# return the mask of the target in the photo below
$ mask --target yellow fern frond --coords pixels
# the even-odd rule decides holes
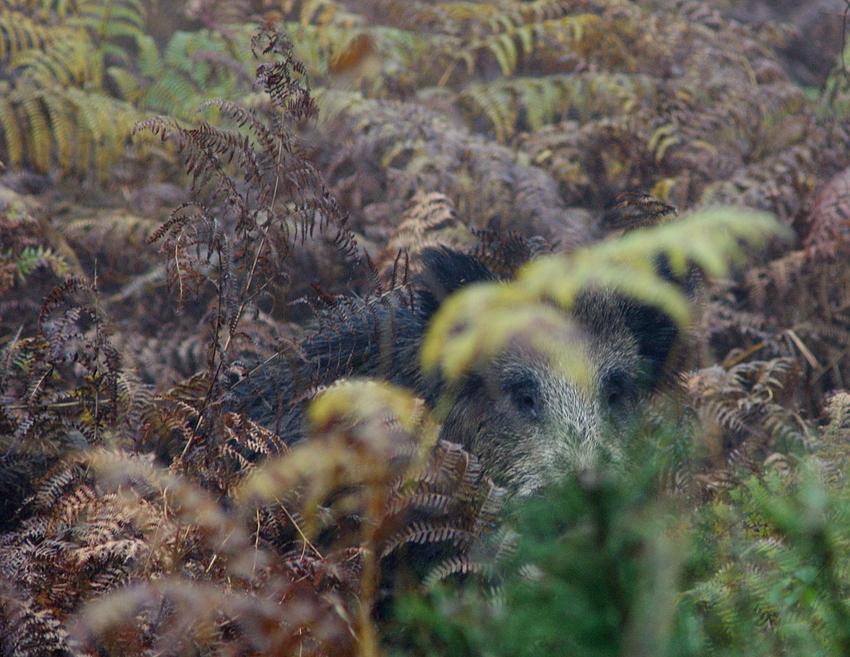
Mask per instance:
[[[78,131],[74,124],[74,114],[73,107],[63,93],[53,93],[49,90],[45,90],[39,95],[50,121],[51,139],[60,169],[63,174],[69,173],[72,169],[75,161],[79,160],[78,142],[76,138]]]
[[[499,9],[493,5],[483,4],[475,2],[450,2],[448,3],[439,3],[438,8],[447,18],[456,23],[473,22],[482,22],[490,19],[499,12]]]
[[[518,9],[525,21],[531,23],[560,18],[565,15],[574,10],[574,3],[564,0],[537,0],[521,4]]]
[[[550,40],[567,46],[582,57],[586,57],[600,39],[600,32],[605,28],[602,19],[596,14],[584,13],[586,14],[569,15],[524,26],[524,30],[532,30],[537,44],[543,45]]]
[[[103,253],[116,257],[130,249],[138,249],[160,225],[158,221],[126,212],[110,209],[106,210],[93,211],[91,216],[63,223],[63,232],[74,242],[95,253]]]
[[[492,56],[498,64],[503,75],[510,76],[517,71],[522,57],[527,60],[538,55],[545,57],[549,53],[555,56],[563,56],[564,46],[584,59],[589,57],[598,46],[604,36],[605,26],[600,17],[595,14],[564,15],[553,19],[525,23],[522,13],[514,12],[507,14],[494,14],[487,19],[483,36],[477,36],[469,41],[468,45],[456,53],[455,57],[468,63],[478,61],[486,53]],[[470,64],[468,68],[471,74],[473,68]]]
[[[52,40],[52,34],[50,29],[19,12],[0,9],[0,62],[5,62],[22,52],[30,50],[40,50],[47,46]]]
[[[499,140],[504,141],[512,136],[517,129],[534,130],[563,119],[570,113],[582,118],[593,116],[616,116],[624,113],[639,99],[652,92],[654,82],[648,76],[594,73],[577,75],[553,75],[542,77],[501,79],[490,83],[469,85],[458,95],[458,102],[473,124],[482,117],[491,123]],[[524,117],[524,125],[517,124],[520,117]]]
[[[516,99],[507,87],[503,85],[471,85],[463,93],[460,98],[461,107],[465,108],[473,115],[483,115],[492,125],[497,139],[501,142],[505,142],[514,132],[518,115]]]
[[[78,87],[101,88],[103,80],[103,63],[101,54],[93,47],[83,32],[62,30],[62,40],[54,42],[44,49],[40,50],[30,49],[12,58],[9,65],[19,74],[30,78],[39,86],[57,85],[61,87],[78,86]]]
[[[56,164],[63,175],[95,173],[99,178],[106,178],[111,172],[112,165],[122,156],[135,122],[140,118],[140,114],[131,104],[97,93],[91,93],[73,87],[63,88],[56,86],[46,88],[24,85],[0,97],[0,122],[3,132],[4,158],[14,165],[27,164],[38,171],[47,172]]]
[[[333,25],[343,29],[349,29],[364,24],[363,16],[351,12],[340,4],[332,0],[307,0],[301,5],[300,17],[301,26],[314,25],[326,26]]]
[[[77,0],[31,0],[30,4],[39,6],[39,14],[42,19],[47,19],[51,14],[60,19],[64,19],[76,10]]]
[[[23,120],[25,127],[25,145],[27,153],[27,158],[35,169],[44,172],[49,171],[51,163],[51,133],[48,119],[45,113],[40,91],[34,91],[30,93],[18,93],[14,96],[20,100],[18,116]]]
[[[84,171],[93,168],[98,177],[105,178],[109,175],[112,164],[121,157],[134,127],[140,116],[138,112],[131,104],[113,99],[101,94],[91,94],[72,88],[67,90],[69,99],[75,106],[78,125],[89,132],[92,137],[92,150],[91,154],[81,153],[82,158],[79,164]],[[86,157],[91,157],[91,163],[85,161]]]
[[[122,38],[129,38],[134,40],[145,33],[146,13],[144,4],[139,0],[81,0],[77,5],[76,11],[69,17],[68,24],[74,27],[81,27],[90,31],[92,38],[99,42],[109,39]]]
[[[21,127],[12,98],[10,97],[11,89],[8,83],[4,81],[0,85],[0,125],[3,131],[2,138],[4,158],[9,166],[16,167],[24,162],[24,145]]]

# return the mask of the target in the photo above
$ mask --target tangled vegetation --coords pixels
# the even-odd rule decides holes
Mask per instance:
[[[0,1],[0,336],[0,655],[520,655],[525,654],[840,655],[850,650],[848,479],[850,341],[847,194],[850,183],[850,85],[837,40],[833,60],[807,54],[805,11],[747,23],[724,3],[657,0],[350,0],[186,0]],[[535,499],[507,499],[471,453],[439,439],[440,410],[385,382],[352,378],[311,393],[309,441],[294,446],[227,406],[228,389],[245,359],[265,359],[294,349],[308,319],[331,307],[343,318],[352,293],[378,304],[409,291],[419,251],[435,244],[471,251],[513,282],[472,287],[445,304],[423,348],[422,362],[459,378],[511,335],[570,307],[582,285],[609,285],[660,307],[692,331],[681,379],[657,397],[632,429],[624,467],[577,473]],[[690,298],[655,273],[660,262],[701,288]],[[841,14],[823,11],[818,23],[841,25]]]

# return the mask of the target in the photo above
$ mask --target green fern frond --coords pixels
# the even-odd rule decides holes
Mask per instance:
[[[125,68],[117,66],[110,66],[105,69],[105,74],[108,79],[110,84],[117,90],[116,94],[119,98],[135,104],[139,101],[144,91],[143,82],[138,75]]]
[[[183,120],[194,120],[197,108],[204,100],[214,97],[233,98],[236,93],[247,93],[250,89],[250,73],[255,65],[250,48],[250,34],[246,29],[240,30],[238,26],[233,26],[231,36],[227,37],[221,33],[202,30],[195,32],[175,32],[160,58],[153,42],[140,41],[142,56],[138,63],[140,74],[150,79],[150,84],[138,100],[141,106],[152,111],[164,113]]]
[[[10,261],[17,270],[18,281],[25,284],[27,278],[40,267],[47,267],[60,277],[65,276],[69,271],[68,264],[60,254],[55,253],[52,249],[42,246],[26,247],[14,258],[10,252],[0,254],[0,261]]]
[[[845,597],[848,583],[844,556],[848,547],[848,489],[845,475],[832,480],[827,472],[832,466],[819,455],[811,455],[796,461],[797,469],[768,470],[738,483],[724,496],[696,512],[697,549],[707,570],[682,596],[680,607],[681,623],[691,623],[702,632],[703,654],[793,655],[804,654],[820,655],[845,654],[850,643]],[[699,537],[712,537],[702,542]]]
[[[169,72],[158,78],[142,93],[140,101],[142,106],[153,112],[162,112],[185,120],[189,120],[197,107],[198,88],[189,78],[169,70]]]

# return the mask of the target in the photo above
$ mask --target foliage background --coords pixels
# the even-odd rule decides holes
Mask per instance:
[[[841,61],[843,3],[504,0],[487,2],[305,1],[8,0],[0,4],[0,341],[3,350],[0,479],[0,651],[11,654],[362,654],[385,652],[499,654],[577,649],[610,653],[839,654],[848,643],[846,478],[848,331],[848,77]],[[691,422],[647,430],[660,457],[612,482],[571,481],[546,504],[571,511],[551,520],[537,507],[515,511],[519,540],[492,528],[501,500],[470,457],[442,444],[424,465],[416,445],[434,443],[430,416],[401,392],[345,387],[314,430],[329,462],[310,454],[277,456],[253,479],[257,457],[285,453],[272,434],[217,407],[229,363],[244,354],[267,356],[300,337],[304,320],[339,293],[374,295],[393,288],[396,251],[440,243],[474,249],[484,231],[546,241],[566,253],[668,215],[666,205],[693,211],[721,202],[772,212],[791,232],[703,290],[693,335],[693,360],[678,395]],[[422,544],[458,550],[431,569],[430,582],[504,561],[509,565],[500,594],[431,592],[390,613],[387,590],[419,591],[412,582],[390,583],[399,546]],[[292,41],[288,81],[259,82],[251,43],[257,24],[281,25]],[[645,635],[647,610],[658,610],[659,639]],[[358,464],[340,480],[330,476],[340,462]],[[341,418],[366,407],[352,427]],[[299,91],[307,79],[315,105]],[[522,536],[543,537],[536,551]],[[354,480],[359,493],[339,495]]]

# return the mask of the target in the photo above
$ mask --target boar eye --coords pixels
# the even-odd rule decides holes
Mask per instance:
[[[633,401],[636,393],[636,385],[633,377],[626,372],[621,370],[615,370],[606,374],[602,379],[600,392],[602,401],[610,408],[620,408],[624,407]]]
[[[540,404],[539,388],[536,381],[528,376],[515,379],[511,379],[505,382],[503,388],[509,397],[514,406],[522,413],[534,419],[538,417],[541,411]]]

